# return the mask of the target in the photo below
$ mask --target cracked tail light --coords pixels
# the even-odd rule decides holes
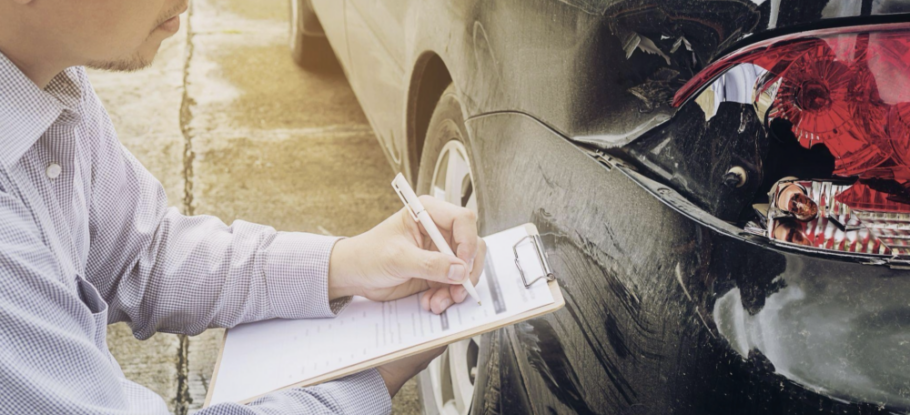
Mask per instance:
[[[817,206],[820,215],[808,220],[802,220],[775,205],[773,194],[769,194],[769,206],[761,226],[747,226],[747,230],[761,229],[770,239],[823,249],[895,255],[910,254],[910,103],[910,24],[853,27],[801,33],[760,42],[737,51],[705,68],[675,94],[673,105],[679,107],[698,94],[711,88],[713,83],[737,66],[749,65],[753,77],[746,81],[752,89],[751,97],[740,98],[737,102],[753,106],[766,131],[771,131],[771,122],[781,123],[793,133],[784,139],[796,140],[804,149],[824,145],[834,158],[832,177],[821,178],[807,177],[780,179],[798,183]]]

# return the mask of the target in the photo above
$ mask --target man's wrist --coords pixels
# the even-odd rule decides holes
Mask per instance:
[[[351,246],[357,243],[353,238],[347,238],[336,241],[330,255],[328,277],[328,292],[329,300],[332,301],[339,298],[348,297],[360,294],[359,286],[353,282],[356,278],[356,271],[354,271],[354,266],[356,259],[352,253],[357,251]]]
[[[376,368],[382,379],[389,393],[390,397],[394,397],[400,390],[404,383],[400,377],[391,372],[386,368],[381,366]]]

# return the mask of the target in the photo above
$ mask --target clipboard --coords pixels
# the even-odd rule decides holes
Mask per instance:
[[[548,256],[535,224],[529,223],[522,226],[526,229],[528,235],[515,243],[512,248],[515,258],[515,263],[525,287],[530,287],[542,280],[547,284],[553,299],[552,303],[517,314],[510,317],[410,347],[404,348],[388,354],[345,367],[341,369],[302,381],[294,383],[239,401],[243,405],[274,392],[285,389],[312,386],[337,379],[432,349],[473,337],[556,311],[564,306],[565,302],[554,273],[549,265]],[[214,370],[207,392],[204,407],[209,407],[218,380],[218,376],[224,354],[225,345],[230,331],[224,333]],[[528,275],[522,265],[536,259],[543,271],[543,275]],[[530,243],[536,254],[536,258],[520,257],[518,248]]]

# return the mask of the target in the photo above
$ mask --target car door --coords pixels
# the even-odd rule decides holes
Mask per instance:
[[[346,22],[351,75],[349,79],[369,121],[393,164],[400,167],[402,159],[401,151],[404,147],[404,116],[406,92],[407,86],[405,64],[405,41],[403,25],[409,1],[375,0],[347,0],[346,11]]]

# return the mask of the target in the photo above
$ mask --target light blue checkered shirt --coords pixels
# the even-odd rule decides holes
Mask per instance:
[[[144,339],[159,331],[194,335],[213,327],[228,327],[262,319],[332,317],[341,304],[329,304],[327,296],[328,261],[335,239],[311,234],[277,232],[269,227],[238,221],[229,226],[211,216],[186,217],[168,206],[162,186],[119,142],[112,124],[81,67],[66,69],[42,91],[0,53],[0,411],[6,413],[89,414],[167,413],[163,398],[126,378],[106,345],[106,324],[126,320],[137,338]],[[371,370],[338,381],[274,393],[248,405],[222,404],[207,408],[199,414],[390,413],[390,398],[379,373]]]

